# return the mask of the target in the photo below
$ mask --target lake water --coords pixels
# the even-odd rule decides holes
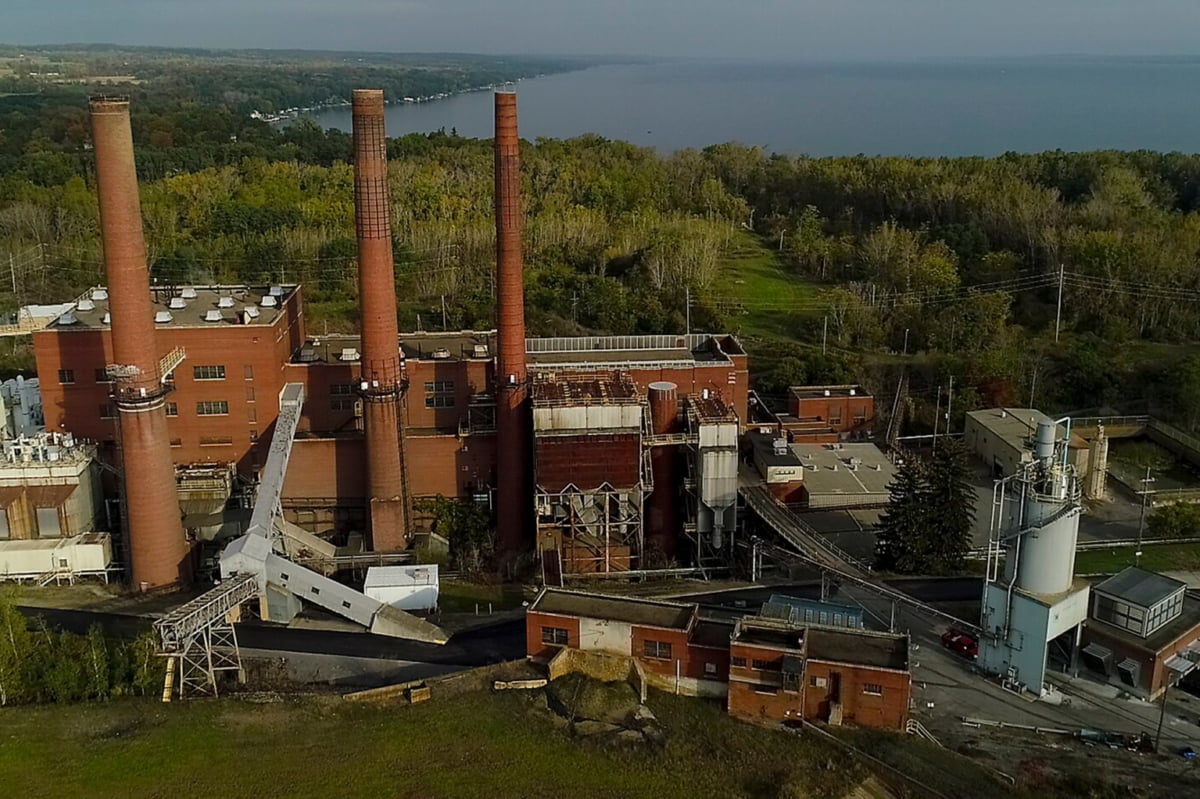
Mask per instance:
[[[730,141],[762,146],[771,151],[822,156],[864,154],[938,156],[993,155],[1008,151],[1139,149],[1197,151],[1200,140],[1200,59],[1135,59],[1065,58],[890,64],[780,64],[698,61],[606,66],[523,81],[518,86],[521,136],[565,138],[591,133],[669,151]],[[492,136],[491,93],[480,91],[425,104],[389,106],[387,123],[389,135],[454,129],[466,137]],[[322,126],[350,130],[349,108],[319,112],[312,116]]]

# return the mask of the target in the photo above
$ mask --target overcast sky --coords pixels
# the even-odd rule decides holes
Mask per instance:
[[[87,42],[172,46],[549,54],[554,53],[745,57],[781,59],[902,58],[1080,53],[1097,54],[1193,54],[1200,51],[1200,0],[3,0],[0,12],[0,41],[21,44]]]

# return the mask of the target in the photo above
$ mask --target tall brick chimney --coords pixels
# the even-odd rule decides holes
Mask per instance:
[[[111,319],[113,398],[118,414],[118,435],[123,477],[124,511],[133,586],[147,590],[190,581],[189,549],[182,526],[169,439],[164,398],[168,390],[162,380],[139,199],[128,99],[94,98],[90,103],[102,237]]]
[[[371,548],[377,551],[405,550],[409,541],[404,473],[401,407],[404,372],[399,346],[390,217],[383,90],[356,89],[351,100],[354,154],[355,217],[359,259],[359,296],[361,316],[361,370],[359,393],[362,398],[367,460],[368,496]]]
[[[497,310],[498,350],[496,364],[497,398],[497,477],[498,549],[505,554],[519,553],[530,542],[526,527],[532,511],[530,451],[531,443],[526,364],[523,286],[521,181],[517,116],[517,98],[515,92],[499,91],[495,93],[495,202],[497,269]]]

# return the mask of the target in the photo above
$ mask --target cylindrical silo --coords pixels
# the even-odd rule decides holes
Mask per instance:
[[[1017,574],[1017,587],[1029,593],[1046,595],[1060,593],[1069,589],[1072,584],[1080,509],[1074,502],[1048,502],[1031,499],[1025,503],[1024,529],[1031,530],[1021,536]]]
[[[676,510],[676,466],[678,455],[676,446],[655,446],[651,453],[651,466],[654,489],[647,500],[645,529],[647,551],[643,566],[649,566],[656,561],[666,562],[674,556],[678,521]],[[658,435],[677,433],[680,429],[677,387],[676,383],[661,381],[648,385],[648,393],[653,434]]]

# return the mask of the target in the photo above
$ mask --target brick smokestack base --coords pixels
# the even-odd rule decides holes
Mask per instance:
[[[651,453],[651,466],[654,483],[654,489],[647,501],[646,540],[649,559],[662,561],[653,565],[664,565],[674,556],[676,547],[677,521],[675,488],[676,484],[675,473],[678,454],[676,447],[654,447]],[[659,435],[679,432],[677,384],[662,381],[649,384],[648,393],[653,433]],[[643,568],[650,568],[650,564],[643,563]]]
[[[497,432],[498,548],[504,554],[517,554],[527,547],[531,539],[526,533],[532,509],[531,480],[531,428],[527,398],[525,335],[523,296],[522,221],[520,161],[516,93],[498,91],[495,95],[495,202],[497,269],[497,310],[498,352],[496,368],[497,392]]]
[[[383,91],[359,88],[352,93],[352,111],[356,234],[359,254],[359,295],[361,318],[361,370],[360,393],[362,397],[367,460],[368,506],[371,531],[371,548],[377,551],[403,550],[408,545],[400,439],[402,366],[399,352],[393,255],[392,250]]]
[[[190,581],[190,554],[182,526],[165,412],[165,391],[160,374],[136,173],[128,103],[127,99],[92,99],[90,106],[102,237],[111,316],[111,334],[114,359],[126,375],[115,382],[113,396],[118,412],[118,438],[121,456],[132,583],[137,588],[160,588]]]

